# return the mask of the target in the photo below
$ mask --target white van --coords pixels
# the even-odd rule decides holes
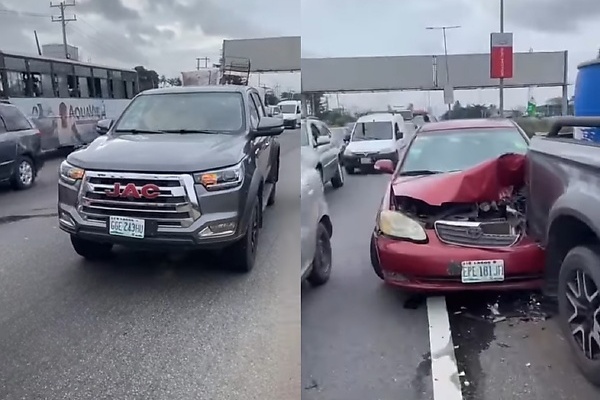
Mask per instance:
[[[348,174],[354,173],[356,169],[364,170],[373,168],[376,161],[380,159],[391,159],[395,164],[398,162],[400,150],[403,140],[408,137],[413,133],[412,124],[407,124],[400,113],[391,112],[387,113],[379,113],[366,115],[359,118],[354,126],[349,142],[346,147],[343,154],[343,164]]]
[[[295,129],[299,127],[301,123],[301,102],[296,100],[286,100],[279,102],[278,106],[281,110],[283,117],[284,122],[284,126],[289,127]]]

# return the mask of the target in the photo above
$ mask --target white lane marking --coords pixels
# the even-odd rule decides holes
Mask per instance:
[[[427,297],[427,310],[429,325],[429,332],[433,386],[433,394],[434,400],[463,400],[458,368],[454,350],[445,298],[443,297]]]

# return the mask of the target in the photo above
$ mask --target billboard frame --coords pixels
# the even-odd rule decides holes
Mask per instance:
[[[301,70],[301,36],[286,36],[284,37],[276,37],[241,39],[227,39],[223,41],[222,56],[221,65],[228,65],[233,59],[248,59],[250,63],[250,73],[297,72]]]

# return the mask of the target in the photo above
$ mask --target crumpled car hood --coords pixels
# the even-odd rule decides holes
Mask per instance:
[[[484,162],[464,171],[451,173],[413,177],[397,177],[392,183],[393,195],[413,198],[434,206],[439,206],[445,203],[472,203],[497,201],[510,195],[525,184],[525,168],[526,156],[517,154],[506,154],[497,158]]]

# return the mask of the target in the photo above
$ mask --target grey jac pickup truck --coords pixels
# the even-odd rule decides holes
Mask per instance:
[[[284,132],[281,119],[268,117],[258,91],[250,86],[227,86],[183,87],[148,90],[136,96],[116,121],[107,120],[99,121],[97,127],[100,137],[86,147],[70,154],[60,167],[58,205],[60,229],[70,234],[72,246],[77,253],[87,259],[101,259],[109,255],[114,244],[153,249],[223,249],[229,265],[242,272],[250,271],[254,267],[258,237],[265,207],[275,203],[275,188],[279,177],[280,147],[274,137]]]
[[[573,353],[576,364],[589,381],[600,386],[600,144],[573,138],[573,134],[559,135],[561,129],[567,127],[584,127],[589,131],[600,127],[600,118],[592,117],[557,118],[547,136],[533,137],[528,154],[528,189],[527,220],[530,235],[536,237],[546,250],[546,294],[557,298],[559,307],[559,322]]]

